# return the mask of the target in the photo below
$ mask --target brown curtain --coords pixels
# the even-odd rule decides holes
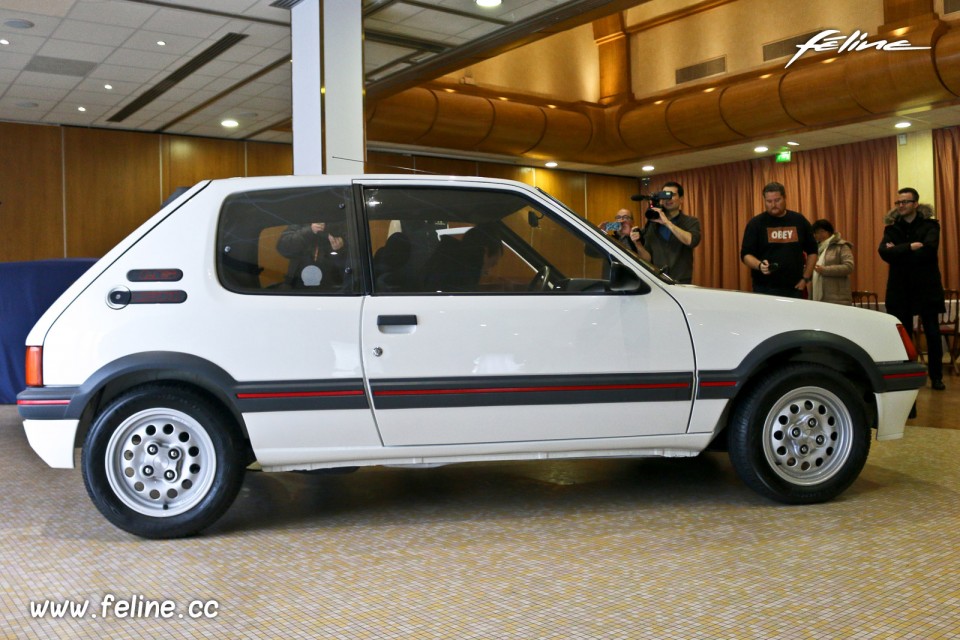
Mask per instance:
[[[685,211],[700,218],[703,231],[703,241],[695,251],[694,283],[705,286],[750,291],[750,272],[740,261],[739,253],[743,230],[748,220],[763,211],[762,187],[773,180],[785,185],[788,208],[801,212],[812,222],[826,217],[844,237],[853,243],[857,267],[851,281],[854,288],[879,292],[882,300],[886,282],[886,265],[879,258],[877,250],[883,231],[882,217],[888,211],[897,188],[896,138],[875,140],[821,149],[795,152],[791,163],[776,163],[769,157],[654,176],[650,186],[657,191],[665,181],[675,180],[685,187]]]
[[[941,267],[945,288],[960,289],[960,227],[960,206],[958,186],[960,182],[960,127],[934,130],[933,135],[936,197],[935,202],[937,217],[941,224],[941,240],[940,253]]]

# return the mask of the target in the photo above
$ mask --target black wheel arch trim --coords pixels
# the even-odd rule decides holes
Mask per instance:
[[[863,348],[848,338],[824,331],[808,330],[796,330],[773,336],[756,345],[737,367],[731,370],[707,370],[699,372],[697,399],[727,399],[735,397],[748,379],[770,359],[782,353],[816,347],[838,352],[854,361],[864,373],[872,391],[877,393],[917,389],[925,384],[926,368],[916,363],[907,361],[884,363],[875,362]]]

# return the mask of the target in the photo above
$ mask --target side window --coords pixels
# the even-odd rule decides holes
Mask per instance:
[[[581,233],[566,223],[554,213],[514,193],[479,189],[414,188],[369,188],[364,191],[364,202],[369,226],[375,293],[545,293],[603,291],[603,277],[609,263],[606,254]]]
[[[348,187],[277,189],[233,194],[226,199],[221,210],[217,236],[217,271],[221,282],[228,290],[251,294],[315,295],[354,294],[359,291],[356,235],[353,223],[352,190]]]

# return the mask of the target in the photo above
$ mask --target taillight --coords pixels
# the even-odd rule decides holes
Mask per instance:
[[[916,361],[918,357],[918,354],[914,345],[910,337],[910,334],[902,324],[897,324],[897,329],[907,353],[907,357],[909,361]]]
[[[32,387],[38,387],[43,386],[42,363],[42,347],[36,346],[29,346],[26,351],[25,364],[25,373],[26,385]]]

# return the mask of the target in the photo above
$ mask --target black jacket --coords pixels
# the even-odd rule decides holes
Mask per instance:
[[[898,217],[885,227],[883,236],[878,249],[880,257],[890,265],[885,300],[887,311],[895,315],[902,316],[945,311],[944,293],[938,261],[940,226],[937,221],[927,216],[933,214],[929,208],[921,205],[914,220],[909,223]],[[924,247],[911,251],[910,244],[914,242],[920,242]],[[892,243],[892,247],[887,247],[887,243]]]

